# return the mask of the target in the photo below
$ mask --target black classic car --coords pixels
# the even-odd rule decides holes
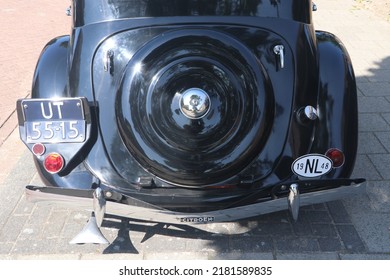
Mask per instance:
[[[69,13],[72,17],[71,34],[52,39],[44,48],[38,62],[33,81],[31,98],[17,101],[20,137],[33,154],[37,169],[46,186],[26,186],[28,200],[72,205],[92,212],[88,228],[99,229],[106,214],[171,224],[190,224],[228,222],[290,208],[293,219],[297,219],[300,206],[324,202],[350,196],[362,191],[365,179],[351,178],[357,151],[358,135],[356,82],[351,61],[345,48],[335,35],[314,29],[312,18],[313,3],[309,0],[73,0]],[[76,239],[75,243],[101,241],[96,235]]]

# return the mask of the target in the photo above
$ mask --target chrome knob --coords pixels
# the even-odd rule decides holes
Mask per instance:
[[[306,117],[310,120],[316,120],[318,117],[318,111],[312,106],[306,106],[304,109],[304,113]]]
[[[297,112],[297,118],[300,123],[301,124],[306,125],[312,122],[317,120],[319,118],[319,114],[317,109],[312,106],[309,105],[299,109]]]
[[[210,108],[210,102],[211,104],[210,98],[207,93],[203,90],[198,88],[192,88],[187,90],[181,95],[180,102],[180,109],[183,114],[188,118],[193,119],[199,119],[205,116],[209,112]]]

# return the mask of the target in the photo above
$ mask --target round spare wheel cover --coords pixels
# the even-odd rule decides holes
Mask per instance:
[[[244,45],[230,35],[218,31],[203,29],[182,29],[164,33],[154,38],[137,51],[126,66],[116,99],[117,121],[121,136],[128,150],[143,167],[162,180],[178,185],[195,186],[216,184],[236,175],[251,163],[261,151],[268,136],[267,128],[272,121],[273,103],[272,89],[264,69],[255,55]]]

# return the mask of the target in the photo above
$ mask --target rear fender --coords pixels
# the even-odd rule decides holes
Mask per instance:
[[[62,36],[53,39],[45,46],[41,54],[36,67],[33,79],[31,98],[51,98],[66,97],[67,93],[67,71],[68,65],[67,58],[69,42],[69,36]]]
[[[356,157],[358,141],[358,116],[357,101],[356,82],[351,60],[342,42],[334,35],[330,33],[320,31],[316,32],[319,62],[319,84],[318,101],[319,121],[316,127],[315,139],[312,152],[324,154],[330,148],[337,148],[344,152],[345,156],[345,163],[342,167],[335,170],[333,177],[346,178],[350,176],[352,172]]]

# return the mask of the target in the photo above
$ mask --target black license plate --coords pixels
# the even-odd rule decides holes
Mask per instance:
[[[25,123],[27,143],[77,143],[84,142],[86,138],[86,123],[84,113],[82,100],[77,98],[68,98],[66,99],[51,100],[47,99],[28,99],[22,101],[22,105]]]

